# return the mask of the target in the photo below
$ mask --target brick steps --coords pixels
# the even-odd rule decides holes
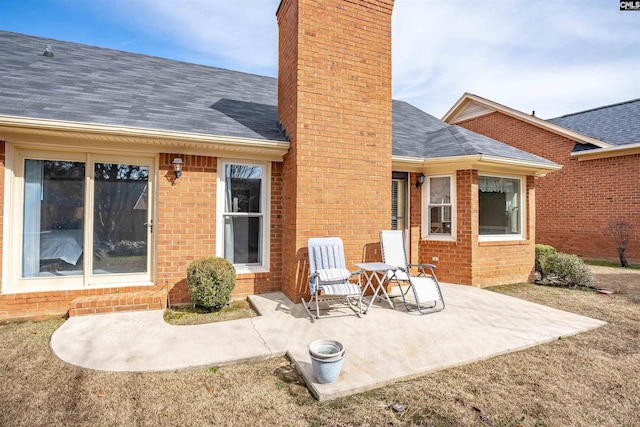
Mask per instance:
[[[153,290],[90,296],[78,297],[70,302],[68,313],[69,317],[93,314],[109,313],[129,311],[152,310],[163,309],[167,307],[167,290],[165,288],[158,290]]]

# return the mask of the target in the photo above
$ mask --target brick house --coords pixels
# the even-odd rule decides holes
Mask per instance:
[[[536,241],[551,245],[564,252],[576,254],[584,258],[617,261],[618,257],[614,241],[603,232],[608,223],[621,220],[630,222],[640,228],[640,119],[640,99],[605,106],[548,120],[544,120],[472,94],[464,94],[445,116],[443,120],[551,160],[562,165],[562,170],[536,182]],[[629,261],[640,262],[640,233],[636,232],[628,245],[626,254]]]
[[[379,258],[379,231],[393,227],[407,230],[411,261],[435,262],[442,281],[481,286],[528,280],[532,272],[535,216],[534,177],[559,169],[555,163],[456,126],[449,125],[408,104],[391,99],[391,0],[334,1],[282,0],[276,14],[279,27],[279,79],[0,31],[0,58],[4,72],[0,84],[0,137],[2,152],[2,270],[0,320],[149,308],[189,302],[185,274],[188,263],[199,257],[217,255],[233,261],[237,271],[236,299],[252,294],[281,291],[294,301],[307,294],[306,245],[308,237],[342,236],[348,263]]]

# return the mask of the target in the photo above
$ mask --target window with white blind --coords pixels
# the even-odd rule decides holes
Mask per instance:
[[[405,230],[407,227],[407,215],[406,211],[407,201],[406,195],[407,191],[407,180],[406,176],[399,175],[392,179],[391,188],[392,195],[391,218],[391,230]]]

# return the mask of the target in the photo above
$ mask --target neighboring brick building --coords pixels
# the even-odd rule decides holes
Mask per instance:
[[[562,170],[536,182],[536,242],[551,245],[564,252],[576,254],[584,258],[617,261],[618,257],[613,239],[605,234],[607,224],[619,220],[631,222],[636,228],[626,252],[629,261],[640,262],[640,99],[633,100],[547,120],[543,120],[471,94],[465,94],[446,115],[444,120],[561,164]]]
[[[0,320],[160,307],[189,302],[185,279],[187,265],[198,257],[218,255],[235,263],[238,281],[233,297],[281,290],[294,301],[307,294],[306,239],[333,235],[343,237],[348,264],[379,257],[379,231],[393,227],[408,231],[411,261],[434,262],[443,281],[482,286],[528,280],[533,270],[534,220],[534,177],[559,169],[555,163],[441,121],[408,104],[391,100],[391,0],[283,0],[276,14],[280,30],[279,79],[0,31],[0,58],[4,75],[0,82],[0,145],[2,149],[2,270]],[[48,44],[55,56],[41,55]],[[424,174],[424,186],[415,185]]]

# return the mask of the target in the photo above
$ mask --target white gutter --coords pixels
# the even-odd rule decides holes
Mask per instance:
[[[575,157],[579,160],[587,160],[599,158],[622,156],[640,153],[640,143],[635,143],[631,144],[627,144],[620,146],[616,146],[609,148],[601,148],[585,150],[571,153],[571,157]]]
[[[290,144],[286,142],[259,139],[219,136],[197,133],[170,131],[153,129],[74,122],[44,119],[37,119],[0,115],[0,131],[11,131],[19,133],[37,133],[41,134],[64,133],[72,134],[89,139],[97,140],[117,138],[145,144],[175,145],[181,147],[192,145],[201,148],[209,148],[213,150],[236,151],[254,151],[267,152],[276,156],[281,157],[288,152]]]
[[[489,167],[498,166],[505,168],[512,168],[527,172],[537,176],[543,176],[547,173],[562,169],[561,165],[506,158],[488,155],[478,154],[474,155],[443,157],[427,159],[398,156],[392,156],[393,170],[415,172],[429,172],[429,167],[443,166],[447,165],[456,170],[473,169],[483,169],[483,166]]]

